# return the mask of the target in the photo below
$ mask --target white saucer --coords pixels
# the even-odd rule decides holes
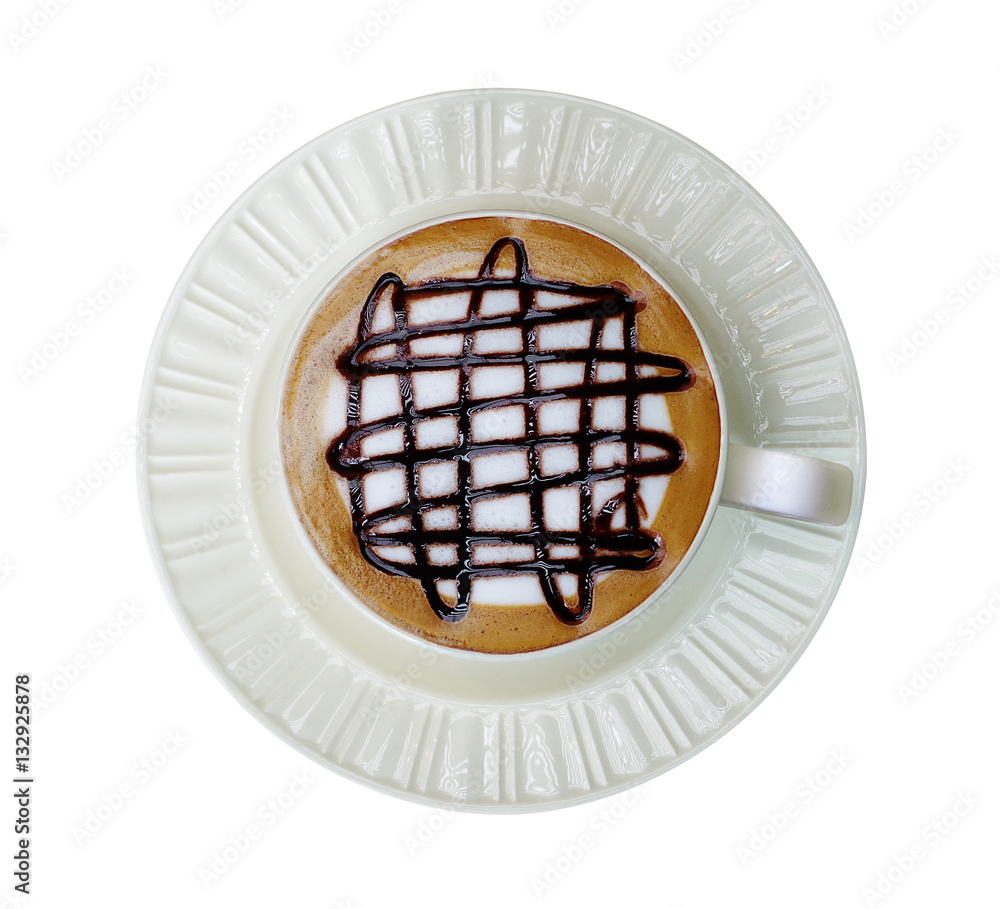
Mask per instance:
[[[317,138],[271,169],[224,214],[192,257],[170,299],[150,354],[139,420],[156,422],[139,447],[139,480],[146,530],[164,585],[199,652],[241,702],[279,735],[321,764],[375,788],[422,802],[494,811],[519,811],[568,805],[610,794],[668,770],[729,730],[773,688],[809,643],[841,582],[857,532],[864,482],[864,430],[857,376],[843,329],[824,283],[788,227],[740,177],[704,150],[668,129],[621,110],[573,97],[517,90],[482,90],[417,98],[365,116]],[[359,254],[404,229],[452,214],[487,211],[544,213],[608,236],[649,264],[679,293],[704,333],[722,375],[732,441],[828,458],[851,467],[856,478],[851,517],[837,529],[720,508],[685,573],[657,601],[605,634],[526,656],[482,658],[428,644],[390,628],[339,590],[312,549],[292,509],[279,462],[277,415],[284,363],[304,317],[329,282]]]

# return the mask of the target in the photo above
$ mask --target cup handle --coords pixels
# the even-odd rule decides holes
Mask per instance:
[[[853,473],[847,466],[830,461],[769,449],[752,447],[731,443],[728,447],[726,468],[721,494],[720,504],[758,512],[835,526],[842,525],[847,519],[851,507],[853,488]]]

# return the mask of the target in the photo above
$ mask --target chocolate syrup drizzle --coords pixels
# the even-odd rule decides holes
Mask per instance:
[[[637,301],[616,286],[591,287],[538,279],[529,271],[524,243],[517,237],[500,239],[487,254],[477,279],[468,280],[441,279],[407,287],[396,274],[386,273],[376,283],[363,307],[355,345],[338,358],[337,366],[349,381],[347,428],[326,450],[327,465],[348,479],[354,530],[365,560],[387,573],[419,579],[432,610],[445,622],[458,622],[468,614],[475,578],[529,574],[536,575],[548,606],[561,621],[572,626],[584,622],[591,612],[596,577],[612,569],[643,570],[656,566],[665,555],[660,536],[640,527],[639,477],[674,474],[684,462],[683,445],[673,434],[639,427],[640,394],[680,392],[694,384],[694,373],[682,359],[639,351],[636,327]],[[527,530],[477,531],[471,517],[476,502],[527,492],[531,524]],[[528,478],[474,490],[470,471],[475,454],[526,451]],[[403,414],[364,424],[360,421],[361,387],[367,376],[398,375]],[[456,403],[419,410],[415,405],[411,376],[420,370],[460,370],[460,395]],[[473,443],[472,418],[477,412],[524,404],[525,437]],[[524,366],[526,380],[523,393],[483,400],[471,399],[472,373],[477,366]],[[420,298],[472,291],[466,319],[409,326],[407,303]],[[403,467],[406,478],[406,502],[373,511],[366,510],[362,479],[370,472]],[[547,489],[572,486],[580,491],[579,531],[547,527],[542,493]],[[540,326],[584,321],[592,324],[587,348],[542,351],[537,337]],[[458,470],[458,490],[452,495],[420,499],[417,473],[423,464],[454,461]],[[538,408],[547,401],[580,400],[580,418],[577,430],[543,435],[538,428]],[[458,443],[421,451],[416,444],[416,421],[450,415],[458,419]],[[520,328],[523,350],[512,353],[474,353],[476,331],[504,327]],[[552,362],[585,363],[584,382],[551,390],[540,388],[539,365]],[[580,469],[552,476],[541,475],[540,449],[559,443],[577,446]],[[530,544],[535,558],[521,562],[473,562],[475,545]],[[413,356],[409,344],[412,339],[461,334],[464,346],[459,356]],[[606,396],[625,397],[624,429],[594,429],[594,400]],[[403,451],[372,457],[362,455],[363,439],[388,429],[402,429]],[[520,304],[514,313],[481,315],[483,295],[492,290],[515,290]],[[610,442],[624,443],[626,463],[594,467],[595,445]],[[592,483],[622,477],[625,489],[594,512]],[[450,506],[457,510],[457,526],[448,530],[424,527],[425,511]],[[624,349],[600,348],[601,332],[608,319],[623,318]],[[459,557],[453,565],[432,564],[426,552],[430,544],[454,544]],[[395,327],[372,332],[376,311],[386,291],[390,295]],[[577,576],[577,603],[573,609],[558,588],[556,577],[565,574]],[[541,290],[583,301],[539,310],[535,295]],[[516,267],[513,278],[495,276],[497,262],[507,247],[513,251]],[[376,547],[407,546],[414,561],[402,563],[381,557]],[[599,363],[623,363],[625,379],[597,381]],[[438,588],[439,581],[455,580],[458,600],[449,606]],[[578,546],[579,557],[552,558],[552,546]],[[642,445],[655,446],[663,455],[639,458]],[[395,354],[373,359],[371,352],[392,344]],[[618,509],[624,509],[624,528],[611,528]],[[655,367],[657,374],[640,374],[641,367]]]

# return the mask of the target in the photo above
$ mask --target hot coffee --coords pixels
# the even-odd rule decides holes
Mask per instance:
[[[490,653],[528,652],[560,644],[605,627],[645,602],[673,573],[695,541],[716,489],[722,432],[718,397],[703,348],[689,319],[660,282],[618,246],[570,224],[520,216],[459,217],[411,232],[369,253],[334,284],[309,322],[292,357],[284,391],[281,432],[285,470],[295,508],[320,557],[361,602],[397,626],[438,644]]]

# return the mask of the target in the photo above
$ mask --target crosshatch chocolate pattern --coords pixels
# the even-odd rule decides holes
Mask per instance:
[[[561,621],[577,625],[590,617],[596,576],[612,569],[645,570],[662,558],[662,540],[640,526],[639,477],[673,474],[683,463],[683,446],[674,434],[640,426],[640,395],[688,390],[694,380],[687,364],[678,358],[638,351],[635,327],[637,301],[619,287],[592,287],[538,279],[531,274],[523,241],[508,236],[492,246],[476,279],[432,281],[409,288],[392,272],[380,277],[362,310],[357,342],[337,363],[349,381],[347,430],[327,449],[328,466],[348,478],[354,527],[366,559],[383,571],[419,579],[432,609],[446,622],[462,621],[469,611],[475,579],[528,573],[536,577],[548,606]],[[360,408],[365,383],[377,376],[393,376],[399,400],[394,412],[380,419],[364,420]],[[364,481],[385,471],[399,474],[397,502],[374,510],[369,507]],[[540,409],[569,401],[572,420],[550,432],[540,425]],[[438,316],[451,300],[457,304],[452,320],[413,324],[409,313],[431,300]],[[550,520],[550,498],[559,492],[575,506],[573,520]],[[445,403],[420,406],[419,383],[432,380],[443,387]],[[597,401],[621,402],[620,418],[597,423],[594,418]],[[495,275],[494,268],[505,251],[513,253],[516,268],[510,278]],[[546,364],[579,364],[580,382],[561,373],[546,376]],[[617,492],[595,503],[595,489],[617,479]],[[575,577],[575,608],[556,581]],[[437,425],[437,444],[423,444],[421,428]],[[455,474],[448,483],[424,482],[436,470]],[[366,442],[382,436],[379,455],[366,455]],[[556,326],[571,328],[547,343],[544,329]],[[381,331],[374,327],[381,307],[386,311]],[[488,470],[504,454],[505,469]],[[640,457],[640,447],[653,447],[655,455]],[[602,465],[594,455],[603,448],[609,454]],[[498,382],[509,387],[507,393],[494,393]],[[553,469],[546,454],[558,451]],[[490,381],[499,368],[507,375]]]
[[[412,233],[375,252],[337,283],[301,338],[285,388],[281,435],[286,470],[297,511],[319,554],[360,600],[404,629],[446,645],[499,653],[537,650],[599,629],[630,611],[661,585],[689,548],[710,500],[718,464],[720,434],[717,398],[697,336],[667,292],[619,248],[577,228],[537,218],[464,218]],[[537,578],[540,602],[502,605],[477,601],[476,580],[519,574]],[[642,395],[664,395],[672,431],[644,426],[639,416]],[[646,514],[639,481],[649,476],[671,476],[657,515]],[[329,395],[346,396],[346,417],[330,440]],[[564,414],[546,426],[546,406],[558,403]],[[379,399],[374,417],[364,414],[366,397]],[[594,414],[614,402],[616,419]]]

